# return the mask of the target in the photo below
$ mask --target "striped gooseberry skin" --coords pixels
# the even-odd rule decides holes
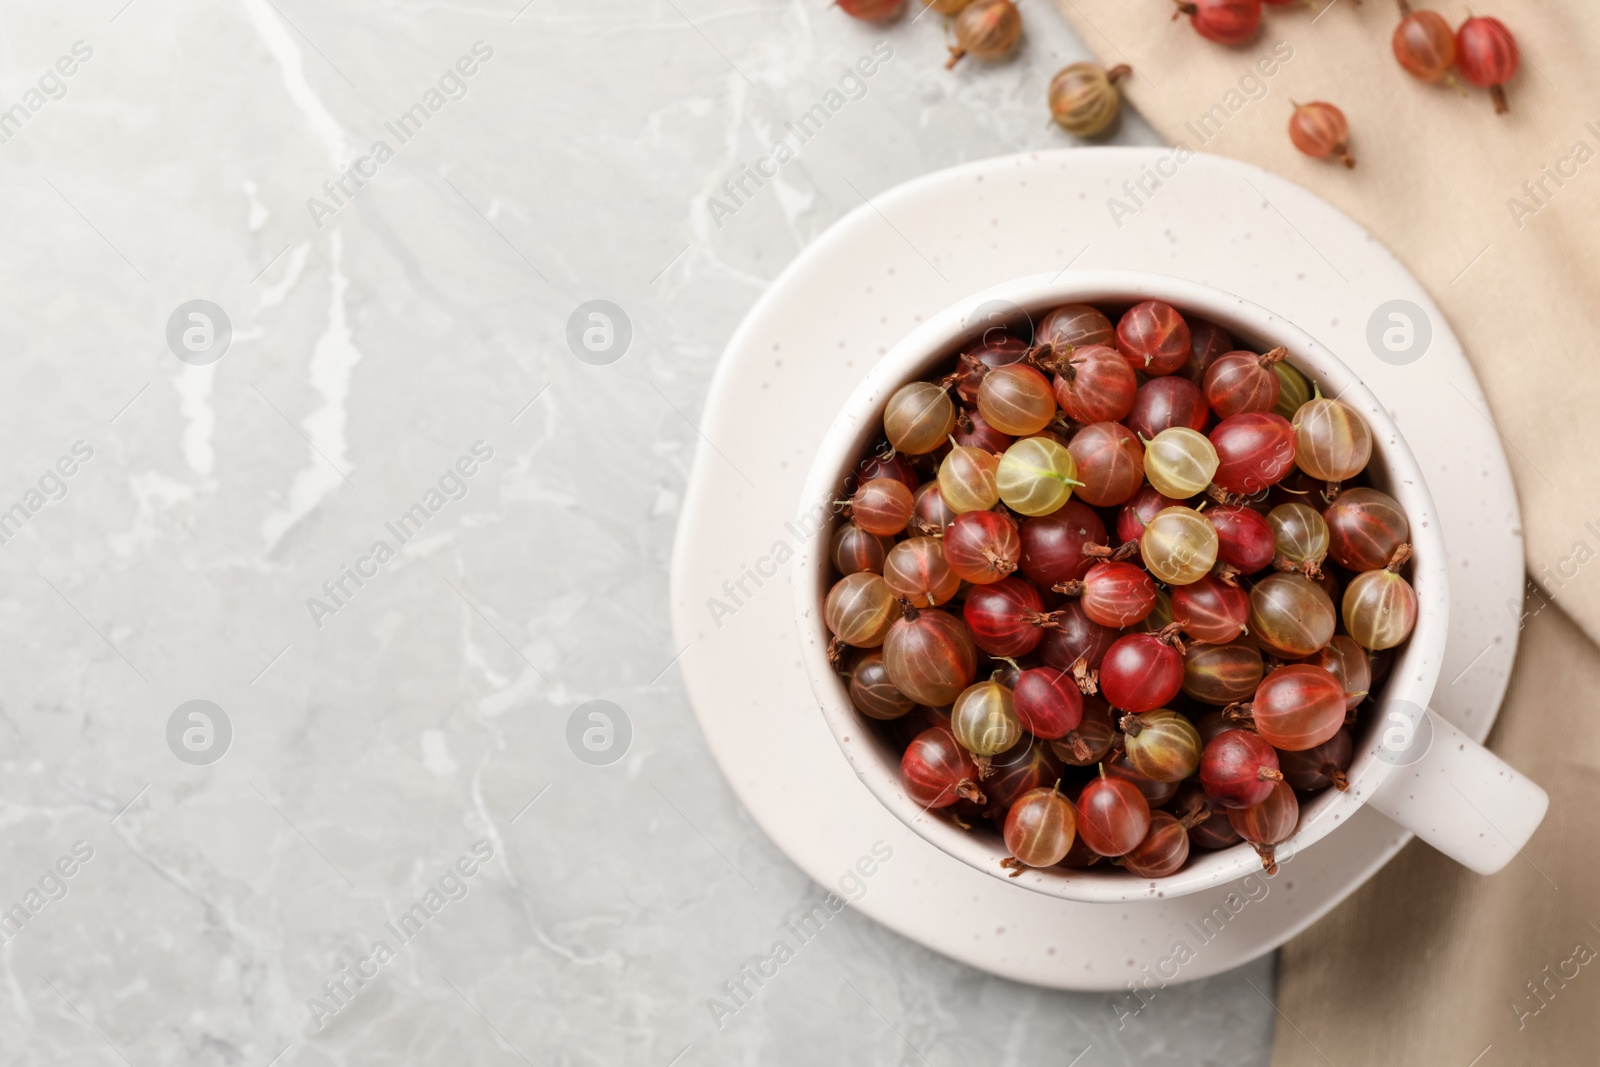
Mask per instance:
[[[933,451],[943,445],[956,424],[956,409],[946,390],[933,382],[911,382],[897,390],[888,402],[883,419],[885,434],[894,449],[912,455],[922,455]]]
[[[1079,480],[1076,458],[1070,448],[1048,437],[1036,436],[1020,439],[1010,446],[999,460],[995,477],[999,498],[1007,507],[1021,515],[1033,517],[1048,515],[1060,509],[1070,499]]]
[[[1022,727],[1015,713],[1012,690],[995,681],[985,681],[969,686],[957,697],[951,712],[951,729],[958,742],[976,756],[991,757],[1007,751],[1022,738]]]
[[[1250,592],[1251,604],[1250,633],[1265,649],[1284,658],[1297,659],[1316,654],[1332,637],[1337,621],[1332,601],[1326,592],[1313,581],[1298,573],[1279,572],[1271,574],[1257,582]]]
[[[1200,782],[1208,796],[1221,807],[1229,809],[1245,809],[1260,803],[1272,792],[1273,785],[1282,778],[1276,752],[1270,744],[1255,733],[1239,729],[1227,729],[1219,733],[1207,743],[1202,753],[1199,771]]]
[[[1146,525],[1139,542],[1140,555],[1147,569],[1158,579],[1173,587],[1186,586],[1206,576],[1217,559],[1218,535],[1203,514],[1184,505],[1165,509],[1153,516]]]
[[[1350,766],[1353,756],[1353,739],[1348,729],[1341,728],[1329,740],[1311,748],[1296,752],[1279,752],[1280,767],[1286,782],[1296,790],[1307,791],[1319,791],[1331,786],[1341,791],[1347,790],[1349,783],[1344,773]]]
[[[990,759],[990,775],[982,780],[982,789],[990,803],[1002,808],[1008,808],[1019,800],[1028,791],[1049,786],[1061,779],[1064,767],[1051,749],[1048,742],[1025,734],[1021,740],[1009,750]]]
[[[1271,526],[1260,513],[1244,505],[1224,504],[1207,509],[1206,516],[1219,535],[1218,561],[1246,575],[1253,574],[1272,564],[1275,553],[1275,536]]]
[[[960,579],[949,567],[944,558],[943,543],[939,537],[917,536],[896,543],[886,555],[881,573],[890,589],[896,596],[907,599],[916,607],[935,607],[950,601],[960,590]]]
[[[1273,486],[1293,469],[1297,455],[1297,435],[1291,424],[1280,416],[1271,413],[1243,412],[1221,420],[1211,431],[1210,440],[1219,459],[1212,479],[1217,486],[1233,494],[1253,495]]]
[[[979,772],[974,760],[958,743],[950,730],[943,726],[933,726],[914,737],[901,757],[901,782],[908,796],[925,809],[943,808],[954,804],[967,787],[975,790]]]
[[[1159,810],[1151,812],[1151,823],[1146,835],[1139,845],[1119,858],[1118,862],[1124,869],[1141,878],[1156,879],[1168,877],[1181,869],[1187,860],[1190,849],[1190,833],[1177,818],[1168,812]]]
[[[1117,506],[1126,502],[1140,489],[1144,480],[1144,447],[1132,430],[1115,421],[1090,424],[1075,434],[1067,447],[1075,462],[1076,477],[1082,484],[1076,488],[1076,495],[1088,504],[1098,507]]]
[[[1216,645],[1196,643],[1187,648],[1184,655],[1183,691],[1195,700],[1218,707],[1249,700],[1264,676],[1264,663],[1260,650],[1244,642]]]
[[[1155,606],[1157,589],[1149,574],[1135,565],[1117,561],[1103,561],[1092,566],[1079,583],[1065,583],[1073,587],[1061,591],[1080,594],[1083,612],[1093,621],[1113,629],[1122,629],[1142,621]]]
[[[1321,512],[1329,532],[1329,554],[1342,566],[1355,571],[1376,570],[1387,565],[1398,548],[1410,539],[1409,521],[1398,502],[1379,490],[1362,487],[1344,491]]]
[[[1177,371],[1190,357],[1191,337],[1188,325],[1177,310],[1165,302],[1151,300],[1141,302],[1124,313],[1117,325],[1117,349],[1132,368],[1152,376],[1164,376]]]
[[[1216,359],[1207,370],[1204,381],[1205,401],[1220,419],[1243,412],[1271,412],[1278,402],[1281,386],[1274,367],[1287,353],[1282,349],[1276,349],[1264,355],[1246,351],[1230,352]]]
[[[1022,575],[1036,584],[1052,585],[1083,577],[1094,562],[1094,558],[1083,553],[1087,545],[1104,545],[1107,540],[1106,528],[1099,515],[1086,505],[1076,500],[1070,500],[1058,510],[1047,516],[1024,519],[1019,526],[1021,549],[1019,564]]]
[[[1004,823],[1003,840],[1014,858],[1030,867],[1049,867],[1060,863],[1070,849],[1076,835],[1077,817],[1072,803],[1053,787],[1030,790],[1012,804]]]
[[[1211,412],[1199,387],[1180,373],[1151,379],[1139,387],[1133,407],[1126,417],[1127,426],[1135,435],[1148,439],[1173,426],[1183,426],[1203,432]]]
[[[976,648],[964,623],[939,608],[909,613],[892,624],[883,640],[884,659],[890,680],[896,688],[919,704],[936,708],[950,705],[975,678],[977,669]]]
[[[978,410],[987,422],[1000,432],[1019,437],[1035,434],[1047,427],[1056,414],[1057,406],[1051,384],[1041,373],[1029,365],[1015,363],[993,369],[984,378],[977,395]]]
[[[1107,316],[1094,307],[1083,304],[1067,304],[1052,310],[1040,323],[1035,335],[1035,343],[1051,346],[1058,351],[1080,349],[1090,346],[1112,346],[1115,342],[1115,328]]]
[[[1115,349],[1101,344],[1091,344],[1076,350],[1056,374],[1052,385],[1054,396],[1061,409],[1075,422],[1086,424],[1122,420],[1131,409],[1137,396],[1138,384],[1135,372]]]
[[[1059,739],[1078,726],[1083,718],[1083,703],[1081,691],[1067,670],[1048,667],[1039,667],[1022,671],[1016,680],[1013,691],[1014,705],[1019,719],[1028,733],[1045,740]]]
[[[1174,621],[1182,628],[1184,633],[1195,641],[1213,644],[1225,644],[1239,638],[1247,628],[1250,607],[1248,593],[1236,584],[1229,584],[1213,574],[1207,574],[1195,582],[1174,588],[1171,594]]]
[[[992,511],[972,511],[958,515],[944,531],[944,553],[947,564],[962,580],[977,584],[990,584],[998,581],[1015,571],[1021,554],[1021,542],[1016,522],[1008,516]]]
[[[903,532],[911,516],[914,503],[912,491],[901,481],[891,478],[877,478],[864,483],[850,499],[851,517],[855,524],[868,533],[880,536],[892,536]]]
[[[1296,410],[1292,425],[1294,436],[1293,463],[1315,479],[1337,482],[1353,477],[1366,468],[1372,453],[1372,434],[1363,417],[1350,404],[1335,398],[1324,397],[1311,400]]]
[[[968,404],[975,404],[983,379],[989,370],[1019,362],[1027,355],[1029,348],[1026,342],[1003,329],[989,329],[983,338],[966,350],[959,359],[955,380],[958,396]]]
[[[1020,657],[1031,653],[1040,643],[1045,632],[1042,626],[1049,618],[1043,614],[1042,596],[1033,585],[1015,577],[1007,577],[993,584],[974,586],[969,592],[963,606],[963,617],[977,646],[989,655],[997,657]]]
[[[1147,485],[1139,490],[1130,501],[1120,509],[1117,519],[1117,533],[1119,540],[1125,543],[1139,541],[1150,519],[1165,509],[1183,505],[1183,500],[1166,496],[1152,486]]]
[[[1276,506],[1267,514],[1267,521],[1273,530],[1276,556],[1287,563],[1295,565],[1314,576],[1329,551],[1329,529],[1321,514],[1305,503],[1291,502]]]
[[[1345,718],[1345,694],[1342,684],[1327,670],[1310,664],[1290,664],[1270,672],[1260,684],[1251,702],[1251,716],[1258,734],[1276,749],[1287,751],[1302,751],[1326,742],[1343,727]]]
[[[1122,855],[1136,847],[1144,838],[1150,826],[1150,806],[1143,793],[1130,780],[1114,777],[1099,777],[1086,784],[1078,799],[1078,832],[1090,849],[1102,856],[1113,857]]]
[[[853,523],[843,523],[834,531],[831,542],[830,557],[836,569],[843,575],[866,571],[881,573],[894,539],[865,532]]]
[[[847,575],[836,582],[830,590],[824,604],[824,620],[831,633],[842,643],[860,648],[872,648],[881,645],[891,627],[895,624],[896,606],[894,595],[880,575],[864,571]]]
[[[1275,846],[1287,840],[1294,833],[1299,821],[1299,803],[1292,787],[1283,781],[1275,781],[1264,799],[1249,808],[1229,811],[1229,820],[1235,830],[1256,849],[1262,860],[1264,869],[1270,874],[1276,873]]]
[[[1102,695],[1116,709],[1135,713],[1152,711],[1168,703],[1181,691],[1184,675],[1184,657],[1171,642],[1151,633],[1136,633],[1119,637],[1107,651],[1101,663],[1099,683]]]
[[[1182,714],[1166,708],[1158,708],[1141,714],[1128,716],[1122,719],[1126,757],[1134,769],[1156,782],[1177,783],[1192,775],[1198,766],[1202,749],[1202,740],[1194,725]]]
[[[1307,662],[1319,666],[1333,674],[1340,682],[1345,694],[1347,712],[1352,711],[1364,701],[1370,691],[1372,683],[1372,666],[1369,653],[1347,635],[1339,634],[1334,636],[1326,646]]]
[[[1220,457],[1215,445],[1203,434],[1187,427],[1175,426],[1161,432],[1146,444],[1145,473],[1151,486],[1164,495],[1179,500],[1187,499],[1204,491],[1217,474]]]
[[[1418,602],[1415,592],[1407,580],[1389,568],[1359,573],[1345,589],[1342,605],[1342,613],[1346,629],[1354,640],[1362,647],[1376,651],[1395,647],[1404,642],[1414,628],[1418,613]]]
[[[958,445],[950,450],[940,463],[937,478],[940,494],[946,505],[957,514],[985,511],[995,506],[1000,500],[997,480],[999,457],[978,448]]]
[[[849,683],[849,693],[852,704],[859,711],[870,718],[882,721],[895,720],[909,713],[915,705],[913,701],[894,687],[888,676],[881,652],[875,650],[862,655],[851,669]]]

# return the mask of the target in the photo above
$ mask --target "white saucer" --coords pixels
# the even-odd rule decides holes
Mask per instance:
[[[815,706],[799,654],[786,561],[799,543],[800,491],[819,439],[863,373],[923,318],[966,295],[1009,278],[1073,266],[1154,270],[1217,286],[1282,313],[1337,352],[1390,408],[1425,471],[1446,528],[1453,596],[1448,654],[1433,707],[1479,741],[1486,737],[1503,696],[1517,643],[1523,572],[1520,518],[1510,473],[1473,372],[1440,313],[1416,281],[1371,235],[1319,198],[1265,171],[1203,154],[1178,164],[1167,149],[1079,148],[991,160],[939,172],[873,197],[807,248],[758,302],[733,337],[717,370],[699,428],[708,443],[696,455],[674,551],[671,598],[685,684],[714,754],[743,803],[766,832],[809,876],[830,887],[880,840],[893,848],[855,906],[878,921],[939,952],[1007,978],[1070,990],[1115,990],[1132,981],[1187,981],[1229,969],[1270,951],[1326,913],[1394,855],[1410,836],[1368,810],[1267,878],[1257,877],[1193,896],[1129,904],[1083,904],[1043,896],[975,871],[914,835],[858,782]],[[1432,347],[1408,366],[1381,362],[1367,346],[1368,318],[1395,298],[1412,301],[1432,320]],[[1108,196],[1133,204],[1123,184],[1172,171],[1134,213],[1112,218]]]

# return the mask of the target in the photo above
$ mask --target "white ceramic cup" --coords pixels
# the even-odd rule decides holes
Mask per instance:
[[[801,502],[810,511],[836,499],[867,448],[880,438],[885,402],[900,385],[924,377],[981,336],[996,305],[1014,307],[1037,323],[1052,307],[1084,302],[1115,311],[1154,298],[1227,329],[1241,346],[1260,351],[1283,345],[1291,362],[1328,395],[1340,397],[1364,415],[1373,433],[1372,481],[1400,502],[1410,522],[1419,613],[1412,637],[1400,649],[1363,734],[1356,738],[1348,791],[1328,790],[1303,805],[1297,833],[1278,848],[1280,859],[1321,839],[1365,803],[1452,858],[1482,874],[1494,873],[1514,858],[1543,818],[1549,799],[1541,788],[1427,708],[1441,668],[1448,628],[1447,560],[1440,522],[1418,465],[1388,412],[1347,366],[1304,331],[1268,310],[1206,285],[1145,272],[1086,270],[1020,278],[975,295],[935,315],[889,352],[867,375],[835,419],[817,453]],[[983,871],[1040,892],[1081,901],[1112,902],[1191,893],[1233,881],[1262,867],[1247,844],[1209,853],[1196,849],[1185,869],[1163,880],[1142,879],[1115,867],[1087,870],[1027,869],[1015,879],[999,864],[1009,855],[997,833],[965,832],[937,812],[927,812],[901,788],[898,752],[882,740],[851,705],[845,681],[828,663],[822,605],[834,577],[828,549],[835,519],[803,546],[794,565],[797,622],[803,658],[822,713],[857,775],[875,797],[918,834],[945,852]]]

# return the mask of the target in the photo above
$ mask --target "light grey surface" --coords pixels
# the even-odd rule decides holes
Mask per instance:
[[[1195,986],[1169,988],[1119,1030],[1109,997],[1040,992],[955,965],[847,911],[718,1030],[706,1001],[785,934],[782,923],[821,895],[740,812],[709,756],[673,671],[665,571],[701,402],[723,341],[782,265],[864,196],[959,161],[1065,142],[1042,106],[1049,74],[1086,53],[1046,3],[1027,3],[1028,44],[1014,63],[946,72],[937,17],[862,27],[821,2],[499,3],[112,0],[92,5],[0,5],[0,108],[16,103],[80,39],[94,52],[0,149],[0,271],[0,507],[40,505],[0,549],[0,908],[40,906],[0,947],[0,1061],[10,1064],[640,1063],[1071,1064],[1264,1063],[1272,1029],[1270,960]],[[758,159],[878,41],[895,52],[776,178],[718,227],[706,199]],[[568,316],[595,297],[616,301],[633,321],[632,348],[615,364],[588,366],[567,350]],[[193,299],[214,300],[232,319],[232,346],[218,362],[195,367],[167,349],[168,316]],[[568,751],[569,717],[593,699],[614,701],[632,721],[632,746],[618,763],[593,767]],[[168,744],[170,716],[189,700],[212,700],[232,723],[232,747],[209,766],[178,759]],[[478,841],[494,855],[407,945],[386,929]],[[494,54],[407,144],[385,129],[481,39]],[[351,204],[317,226],[306,200],[380,138],[395,151]],[[494,451],[404,546],[388,527],[480,440]],[[306,1000],[381,939],[397,954],[320,1029]],[[307,602],[382,539],[399,551],[362,586],[316,620]],[[69,478],[31,487],[80,440],[94,453]],[[94,855],[59,882],[46,872],[82,840]],[[1128,119],[1114,140],[1153,144],[1149,129]]]

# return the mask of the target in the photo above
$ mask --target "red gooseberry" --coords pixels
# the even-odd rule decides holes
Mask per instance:
[[[1191,341],[1189,329],[1181,314],[1169,304],[1153,300],[1139,303],[1124,313],[1117,325],[1117,348],[1132,369],[1154,376],[1168,375],[1179,369],[1189,357]]]
[[[1276,752],[1269,743],[1256,734],[1242,729],[1227,729],[1219,733],[1205,745],[1201,758],[1199,773],[1202,786],[1209,797],[1224,809],[1244,809],[1260,803],[1271,793],[1274,784],[1282,779]]]

